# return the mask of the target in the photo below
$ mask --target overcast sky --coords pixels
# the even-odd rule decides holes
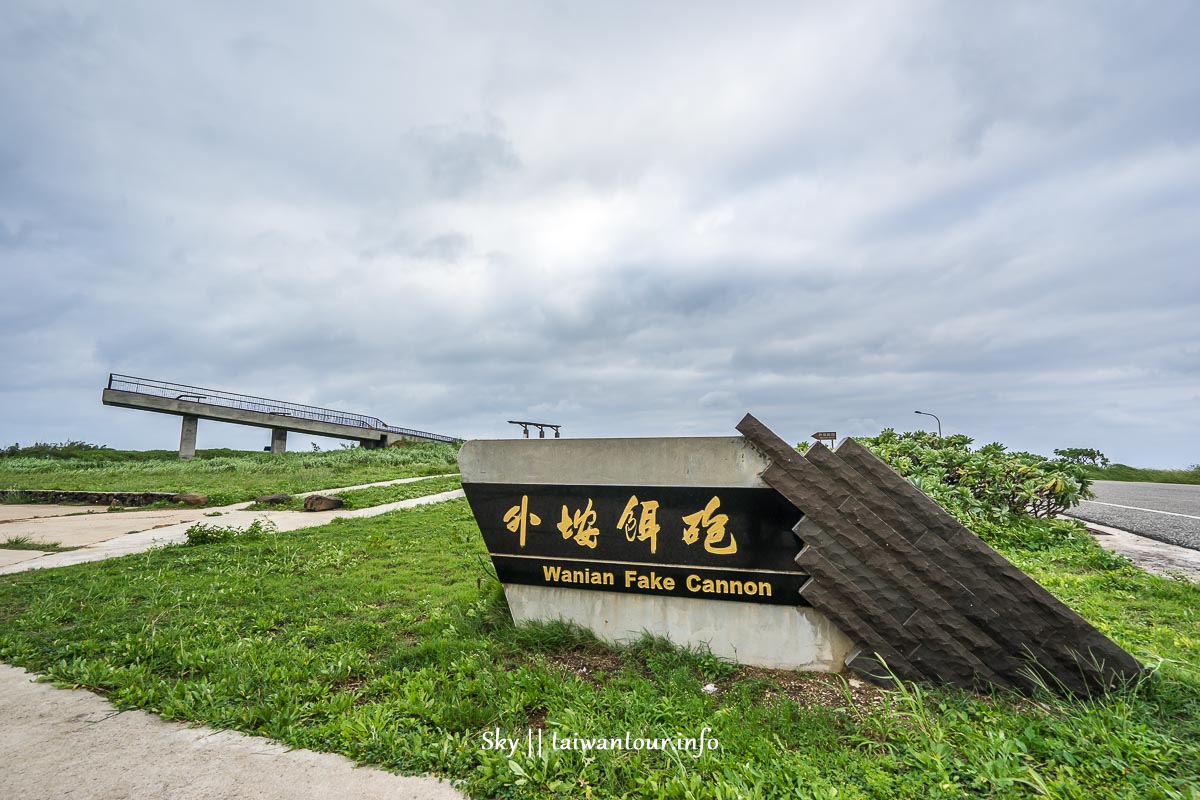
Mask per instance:
[[[0,443],[79,439],[121,447],[175,447],[178,419],[100,405],[109,371],[365,412],[392,423],[470,438],[512,436],[511,418],[561,422],[565,436],[727,435],[747,410],[793,441],[820,429],[851,435],[932,425],[913,410],[937,412],[946,430],[1033,450],[1092,445],[1129,464],[1185,467],[1200,460],[1200,3],[572,3],[6,2],[0,14],[0,332]],[[199,445],[258,448],[270,438],[260,430],[201,421]]]

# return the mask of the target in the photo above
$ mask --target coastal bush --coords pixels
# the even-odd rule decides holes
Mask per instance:
[[[62,443],[51,443],[37,442],[32,445],[24,447],[17,443],[0,450],[0,458],[15,458],[19,457],[53,459],[85,459],[90,460],[98,458],[105,460],[110,459],[115,452],[104,445],[96,445],[81,441],[70,440]]]
[[[1055,455],[1061,460],[1070,463],[1096,467],[1108,466],[1110,461],[1101,451],[1091,448],[1067,448],[1054,450]]]
[[[944,437],[922,431],[898,433],[887,428],[877,436],[858,440],[903,476],[965,522],[972,518],[999,521],[1025,517],[1053,517],[1092,497],[1090,480],[1082,466],[1025,452],[1010,452],[1003,444],[993,443],[972,450],[973,439],[961,434]]]

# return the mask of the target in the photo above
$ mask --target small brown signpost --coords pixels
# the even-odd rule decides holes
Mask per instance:
[[[811,438],[821,441],[832,441],[836,440],[837,436],[836,432],[830,431],[824,431],[811,434]]]

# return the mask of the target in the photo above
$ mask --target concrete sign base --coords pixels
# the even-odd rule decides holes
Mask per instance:
[[[708,647],[715,656],[739,663],[771,668],[827,672],[840,672],[854,644],[822,614],[811,607],[770,605],[715,600],[602,592],[553,587],[505,584],[505,592],[515,623],[537,621],[566,621],[592,631],[599,639],[612,644],[629,644],[649,633],[680,645]]]

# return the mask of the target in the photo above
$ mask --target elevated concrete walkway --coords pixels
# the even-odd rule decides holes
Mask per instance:
[[[121,375],[110,374],[108,385],[103,391],[102,402],[107,405],[182,416],[180,459],[194,458],[197,424],[202,419],[266,428],[272,430],[271,453],[281,453],[286,451],[286,436],[289,431],[358,441],[365,448],[385,447],[398,440],[454,442],[454,437],[386,425],[376,417],[186,385]]]

